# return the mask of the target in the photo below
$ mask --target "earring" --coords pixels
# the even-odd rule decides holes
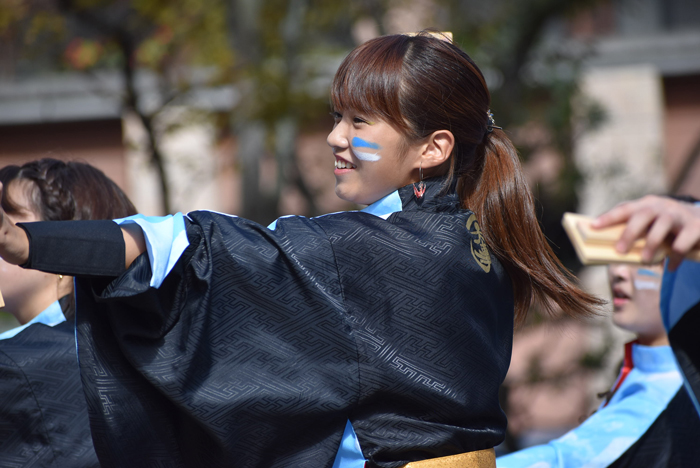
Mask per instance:
[[[59,274],[58,277],[59,281],[62,280],[64,276],[61,274]]]
[[[420,178],[417,188],[415,182],[413,185],[414,193],[417,199],[421,199],[423,197],[426,190],[426,186],[424,182],[423,181],[422,164],[422,160],[421,160],[419,168],[419,180]]]

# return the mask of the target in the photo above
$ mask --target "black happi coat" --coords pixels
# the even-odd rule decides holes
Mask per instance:
[[[99,466],[92,442],[84,396],[78,369],[74,333],[74,324],[72,320],[52,327],[39,323],[31,325],[12,338],[0,340],[0,467],[47,468],[95,468]]]
[[[147,255],[140,256],[127,272],[115,279],[85,278],[77,280],[79,356],[96,449],[104,467],[302,467],[331,467],[347,421],[351,420],[370,467],[396,467],[411,461],[494,447],[504,438],[506,419],[498,404],[498,390],[510,362],[513,327],[513,303],[510,279],[496,259],[488,253],[472,213],[461,209],[455,194],[439,197],[440,181],[432,181],[423,200],[416,202],[411,185],[399,190],[401,208],[386,218],[362,212],[345,212],[315,218],[285,217],[271,230],[243,219],[209,212],[192,212],[185,219],[189,246],[158,290],[150,287],[151,267]]]

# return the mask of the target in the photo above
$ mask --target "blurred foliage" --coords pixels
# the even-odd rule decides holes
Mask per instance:
[[[243,215],[264,222],[276,217],[280,196],[289,185],[297,188],[309,202],[309,214],[317,214],[313,197],[295,167],[294,157],[279,148],[293,145],[300,128],[318,121],[327,109],[327,86],[340,58],[353,46],[352,27],[360,19],[371,19],[381,34],[386,31],[388,13],[397,8],[413,8],[409,0],[363,0],[355,2],[328,2],[320,0],[184,0],[176,3],[163,0],[8,0],[0,6],[0,37],[16,44],[30,63],[83,71],[106,69],[122,70],[126,80],[125,106],[139,115],[151,139],[152,158],[161,174],[165,202],[169,199],[167,175],[153,121],[165,106],[174,103],[192,87],[233,82],[242,92],[243,99],[231,115],[231,129],[236,136],[249,131],[263,140],[249,144],[256,155],[240,158],[240,169],[255,179],[254,160],[269,156],[277,162],[279,178],[276,188],[267,191],[251,185],[244,192]],[[599,0],[499,0],[486,4],[472,0],[433,0],[429,26],[453,31],[456,41],[469,52],[482,69],[492,90],[492,107],[498,123],[508,129],[522,128],[527,123],[545,136],[538,138],[514,138],[525,162],[544,147],[554,148],[561,156],[558,181],[535,189],[541,204],[541,222],[550,240],[559,247],[569,246],[559,226],[560,213],[576,208],[576,188],[581,179],[571,157],[574,134],[572,105],[578,93],[579,64],[586,54],[563,44],[546,44],[546,33],[579,12],[606,2]],[[149,69],[158,77],[162,106],[145,110],[133,82],[135,70]],[[571,250],[567,248],[559,253],[569,269],[578,267]],[[599,122],[601,113],[593,107],[588,115],[577,115],[578,121]],[[193,83],[192,69],[207,68],[206,80]],[[280,134],[280,125],[292,129]],[[281,141],[291,132],[291,141]],[[164,211],[170,211],[169,203],[164,203]]]
[[[200,86],[221,83],[228,77],[233,64],[234,52],[229,46],[226,19],[228,3],[223,0],[205,0],[172,2],[160,0],[13,0],[0,6],[0,36],[9,46],[18,50],[14,75],[39,74],[59,70],[75,70],[85,72],[101,70],[114,70],[121,74],[124,83],[123,98],[124,108],[138,116],[148,136],[148,149],[151,161],[159,173],[164,212],[170,212],[170,190],[165,159],[160,146],[163,135],[159,134],[155,120],[167,106],[177,103],[195,84]],[[136,73],[148,69],[157,79],[158,99],[145,103],[144,91],[136,85]],[[206,80],[195,83],[192,74],[195,67],[207,67]]]
[[[509,132],[525,163],[542,150],[555,151],[559,157],[558,175],[554,183],[533,186],[539,207],[540,222],[550,242],[567,268],[576,271],[581,267],[560,223],[563,212],[576,210],[578,204],[577,189],[582,179],[573,160],[573,147],[578,131],[589,130],[602,123],[604,116],[599,105],[581,100],[578,84],[581,63],[588,57],[589,51],[584,47],[572,47],[572,41],[567,32],[571,21],[577,14],[610,4],[610,0],[503,0],[486,5],[472,0],[444,0],[443,5],[450,10],[449,18],[457,19],[448,26],[455,34],[455,38],[475,60],[484,73],[492,93],[492,108],[497,122]]]

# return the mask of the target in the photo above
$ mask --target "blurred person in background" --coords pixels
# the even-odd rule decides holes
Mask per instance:
[[[700,440],[700,420],[692,416],[692,403],[682,383],[682,377],[676,364],[661,317],[659,306],[663,267],[614,264],[608,267],[609,279],[613,300],[613,324],[636,335],[636,340],[626,344],[623,366],[615,383],[598,410],[580,426],[561,437],[546,444],[532,447],[497,458],[498,468],[554,468],[594,466],[599,467],[643,466],[648,467],[686,467],[700,459],[700,448],[694,441]]]
[[[688,259],[700,250],[700,203],[692,197],[686,196],[675,197],[647,196],[636,200],[625,202],[598,217],[592,227],[602,228],[626,222],[626,227],[615,248],[622,253],[628,252],[637,239],[644,238],[646,243],[642,256],[648,262],[664,245],[668,253],[668,260],[665,269],[661,294],[661,315],[676,359],[684,377],[684,383],[698,414],[700,415],[700,351],[697,340],[700,327],[700,262]]]
[[[75,345],[73,284],[72,277],[24,269],[0,260],[0,287],[6,304],[4,310],[14,316],[21,325],[0,335],[0,466],[33,466],[65,468],[99,466],[91,438],[85,401],[80,379]],[[13,222],[67,220],[111,219],[125,217],[136,213],[135,208],[118,186],[100,171],[87,164],[49,159],[43,159],[18,166],[7,166],[0,169],[1,203],[3,209]]]

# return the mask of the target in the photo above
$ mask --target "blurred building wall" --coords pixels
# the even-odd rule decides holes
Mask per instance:
[[[76,160],[87,161],[110,176],[117,184],[128,192],[130,187],[127,175],[122,139],[121,121],[117,119],[99,119],[101,120],[62,122],[42,122],[11,125],[0,125],[0,167],[12,164],[22,164],[28,161],[48,157],[64,160]]]
[[[675,193],[691,195],[700,200],[700,73],[663,77],[663,83],[665,102],[664,131],[664,163],[667,182],[670,191]],[[697,45],[700,50],[700,41]]]

